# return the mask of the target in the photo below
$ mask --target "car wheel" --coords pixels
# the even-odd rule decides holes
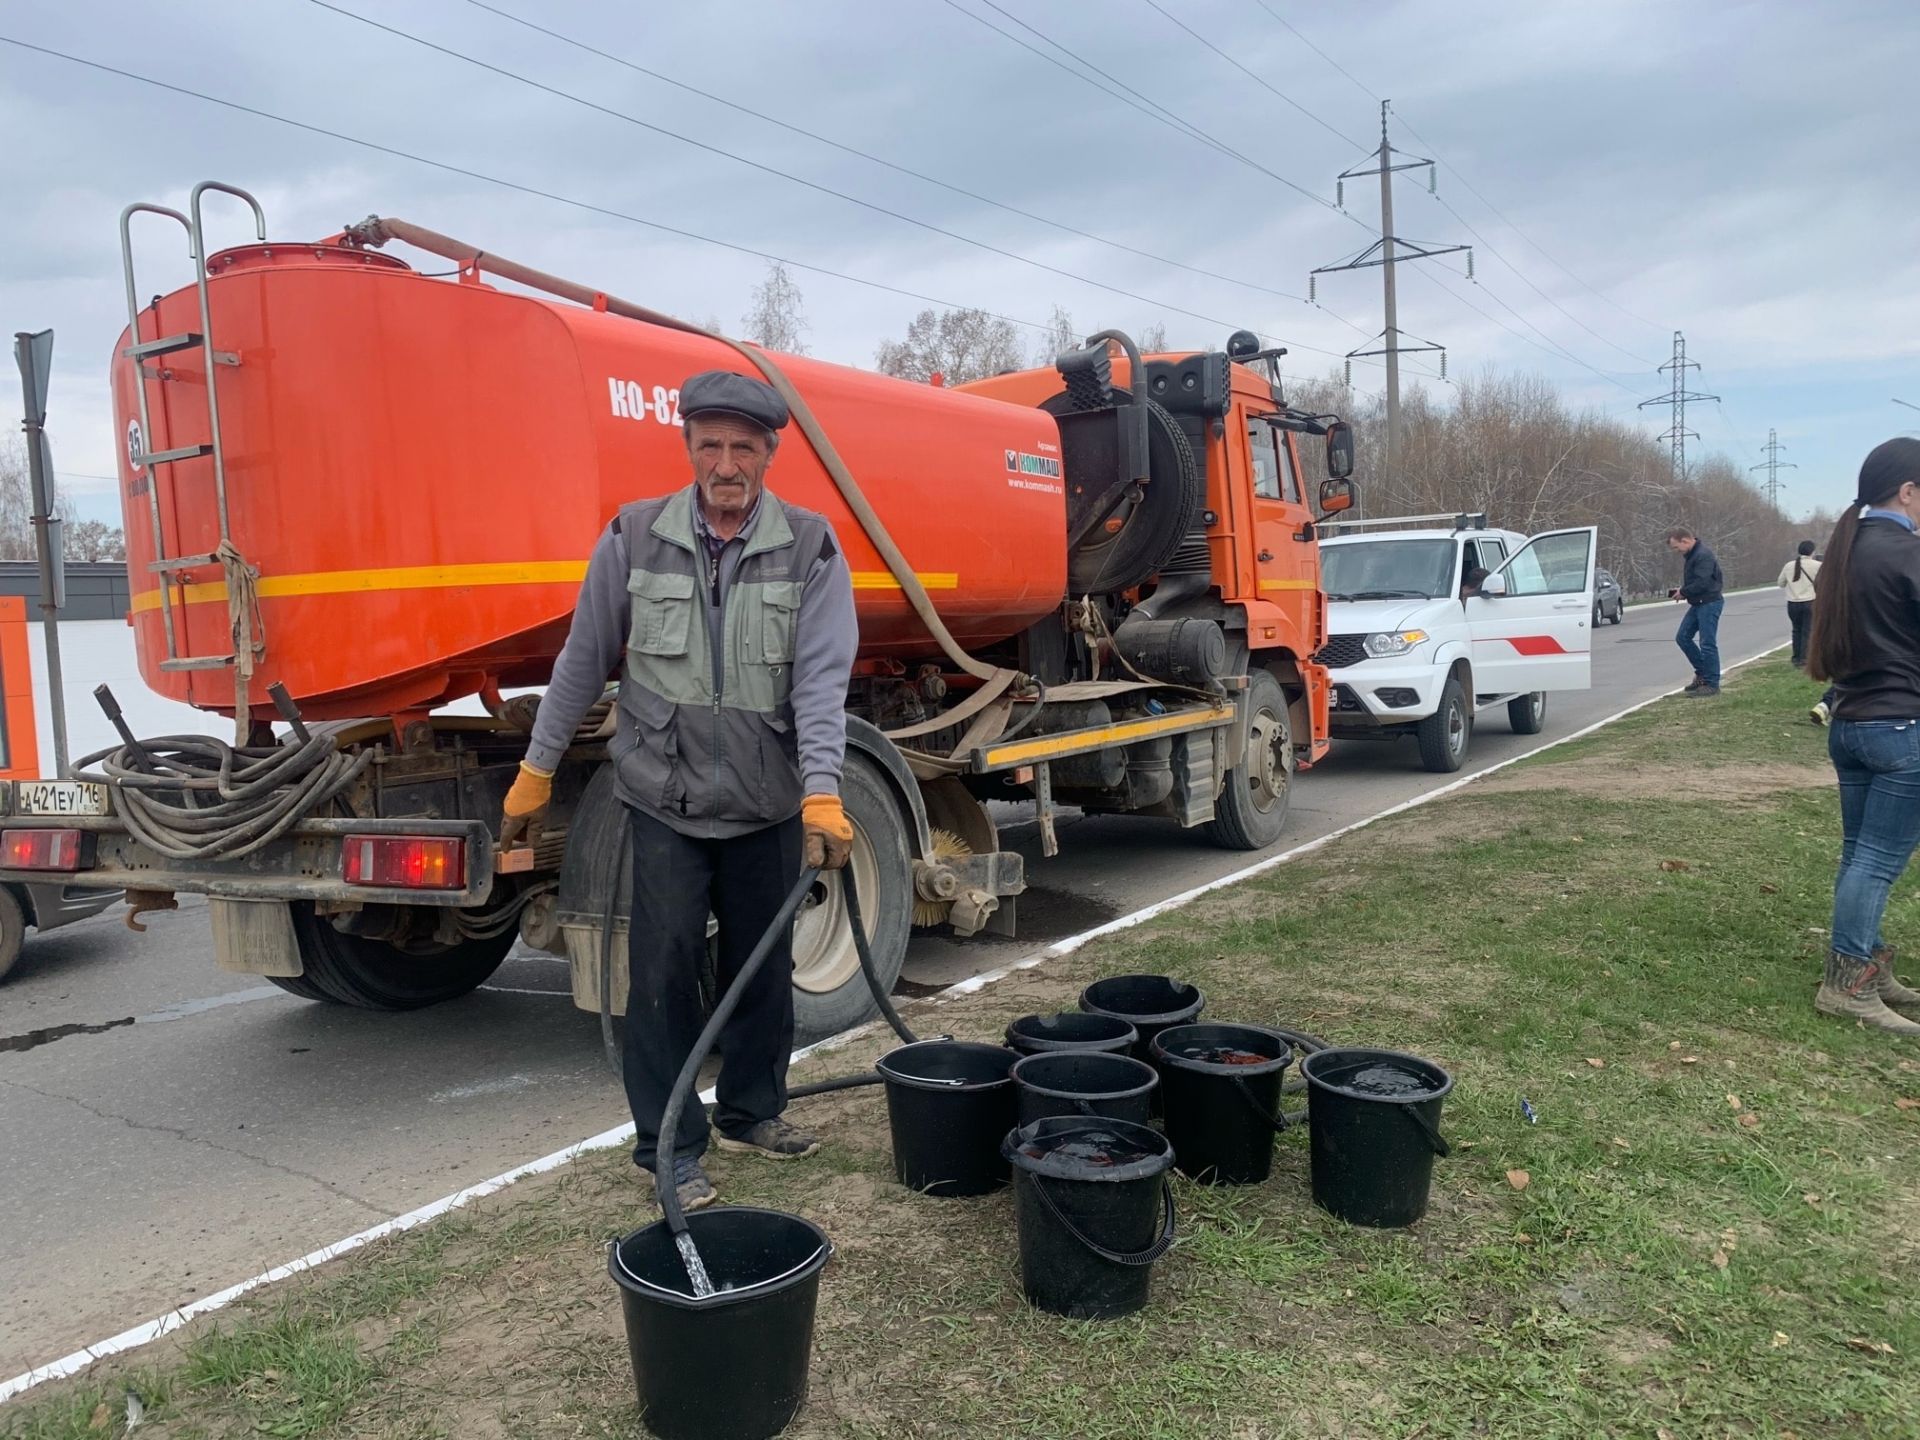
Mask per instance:
[[[1544,726],[1547,704],[1546,694],[1542,692],[1532,692],[1509,701],[1508,710],[1511,730],[1516,734],[1531,735],[1540,733]]]
[[[1416,731],[1422,763],[1429,772],[1448,773],[1461,769],[1467,754],[1473,717],[1458,679],[1450,679],[1443,692],[1439,706],[1434,714],[1419,722]]]
[[[0,886],[0,979],[4,979],[18,961],[23,950],[26,928],[24,911],[14,892],[8,887]]]

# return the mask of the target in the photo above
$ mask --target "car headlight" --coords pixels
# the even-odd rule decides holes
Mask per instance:
[[[1364,650],[1370,657],[1381,658],[1402,655],[1429,639],[1427,632],[1415,629],[1398,632],[1384,632],[1369,634],[1363,643]]]

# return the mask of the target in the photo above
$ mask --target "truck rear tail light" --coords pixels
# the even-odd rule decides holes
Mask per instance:
[[[85,833],[77,829],[15,829],[6,831],[0,839],[0,868],[19,870],[60,871],[76,871],[84,868]]]
[[[404,836],[349,836],[343,843],[343,878],[346,884],[382,888],[441,890],[458,890],[466,887],[466,845],[460,838]]]

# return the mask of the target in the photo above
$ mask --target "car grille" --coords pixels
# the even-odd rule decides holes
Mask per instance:
[[[1323,647],[1313,658],[1316,663],[1329,668],[1344,668],[1369,658],[1364,648],[1365,634],[1350,634],[1331,636]]]

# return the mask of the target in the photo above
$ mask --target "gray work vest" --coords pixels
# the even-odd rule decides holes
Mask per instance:
[[[790,696],[797,622],[807,577],[831,544],[825,520],[763,493],[749,533],[724,548],[715,574],[695,524],[693,488],[623,507],[615,521],[629,546],[629,637],[619,703],[622,720],[610,746],[622,799],[687,834],[721,838],[758,829],[796,815],[803,798]]]

